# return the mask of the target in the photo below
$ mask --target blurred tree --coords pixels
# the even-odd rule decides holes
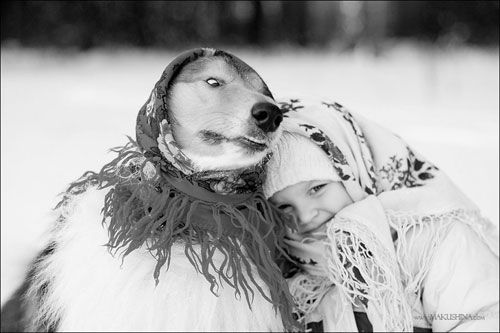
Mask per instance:
[[[437,42],[450,41],[451,38],[455,41],[482,44],[494,44],[498,45],[499,35],[499,17],[500,1],[406,1],[392,3],[395,24],[393,28],[393,35],[399,37],[410,37]]]
[[[29,46],[77,47],[84,50],[98,46],[117,45],[128,45],[142,47],[184,47],[188,45],[229,44],[266,46],[284,43],[306,46],[316,45],[327,46],[333,43],[341,43],[348,49],[358,45],[371,45],[376,52],[387,37],[416,38],[447,45],[461,43],[498,44],[499,34],[499,1],[406,1],[402,2],[382,1],[21,1],[1,1],[1,40],[3,46],[7,41]]]
[[[343,2],[335,1],[308,1],[308,11],[309,19],[307,24],[308,28],[307,32],[308,36],[308,42],[317,46],[330,46],[335,39],[339,39],[342,34],[341,17],[340,7]]]
[[[248,32],[249,30],[248,37],[248,41],[252,44],[258,45],[262,43],[263,23],[263,7],[261,1],[252,1],[251,3],[253,8],[252,13],[252,17],[249,25]]]
[[[308,5],[306,1],[282,1],[282,20],[283,30],[285,33],[285,37],[287,41],[297,44],[301,46],[306,46],[308,43],[307,28],[309,19],[308,12]]]

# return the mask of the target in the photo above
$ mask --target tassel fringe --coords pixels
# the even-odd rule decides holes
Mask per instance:
[[[289,287],[295,303],[295,308],[294,313],[297,317],[298,322],[302,323],[304,331],[306,329],[307,319],[310,314],[314,312],[327,292],[333,287],[333,283],[326,277],[308,274],[304,272],[304,273],[297,274],[289,280]]]
[[[220,285],[225,283],[234,288],[235,297],[240,299],[243,294],[250,308],[257,290],[266,300],[272,303],[276,312],[281,314],[284,325],[287,330],[294,330],[299,327],[292,314],[293,302],[287,283],[274,260],[275,254],[269,249],[270,245],[287,257],[284,249],[285,223],[275,208],[269,204],[261,192],[257,192],[246,201],[235,206],[221,202],[215,203],[208,203],[185,194],[170,184],[162,174],[158,157],[147,157],[139,151],[135,142],[131,138],[127,146],[111,149],[119,155],[103,167],[100,173],[87,172],[77,181],[71,184],[56,209],[67,205],[73,196],[83,193],[90,186],[96,186],[100,189],[110,188],[105,198],[102,223],[107,226],[109,235],[108,249],[112,255],[119,255],[123,261],[128,254],[142,247],[146,248],[157,261],[153,276],[157,284],[163,266],[169,267],[171,258],[171,247],[174,243],[183,244],[186,256],[195,269],[202,274],[210,284],[210,289],[216,296]],[[256,280],[254,274],[258,274],[269,289],[268,294]],[[215,260],[215,256],[222,254],[222,261]]]
[[[365,307],[373,309],[377,314],[383,326],[381,329],[388,331],[413,331],[411,310],[404,296],[403,289],[399,276],[399,270],[396,259],[389,252],[365,226],[354,220],[338,218],[327,227],[327,264],[329,275],[335,283],[352,302],[358,305],[360,301]]]
[[[399,235],[396,244],[396,255],[407,297],[409,299],[420,300],[423,281],[427,275],[431,265],[433,256],[441,242],[448,233],[451,226],[455,223],[463,223],[467,225],[487,244],[490,244],[487,238],[486,231],[491,225],[490,221],[482,217],[477,210],[456,209],[440,214],[421,215],[408,212],[403,212],[391,210],[386,210],[386,215],[390,225]],[[410,252],[414,247],[416,242],[421,242],[422,237],[418,236],[425,232],[428,237],[426,237],[427,246],[420,246],[423,251],[419,256],[417,266],[420,269],[414,273],[409,265],[415,258]],[[409,239],[403,235],[409,235],[409,231],[415,233]],[[498,249],[492,248],[492,251],[498,255]]]

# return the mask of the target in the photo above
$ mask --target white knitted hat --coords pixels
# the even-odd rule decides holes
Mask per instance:
[[[334,168],[333,164],[328,158],[325,152],[317,145],[308,138],[301,135],[295,135],[288,132],[284,132],[280,140],[273,150],[273,154],[266,166],[266,178],[263,185],[263,191],[266,198],[269,198],[277,192],[282,190],[287,187],[304,181],[319,180],[341,181],[341,180]]]

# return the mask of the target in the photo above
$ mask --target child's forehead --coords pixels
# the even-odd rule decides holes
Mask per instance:
[[[300,194],[306,194],[311,188],[320,184],[331,183],[335,181],[329,180],[316,179],[312,180],[301,181],[296,183],[288,186],[281,190],[277,192],[273,197],[284,199],[289,198],[298,198],[297,195]]]
[[[313,179],[315,180],[311,180],[301,181],[297,183],[293,184],[285,189],[292,189],[298,191],[307,191],[310,187],[316,183],[321,182],[321,180],[317,179],[319,180]]]

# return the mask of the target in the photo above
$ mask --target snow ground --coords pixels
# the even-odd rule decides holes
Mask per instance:
[[[125,135],[135,136],[134,130],[136,113],[145,101],[164,68],[178,52],[129,50],[112,51],[102,50],[85,53],[65,53],[25,49],[2,48],[1,57],[1,304],[5,301],[21,282],[27,264],[40,248],[50,220],[50,208],[57,204],[56,195],[86,170],[98,170],[111,156],[106,149],[125,143]],[[499,49],[489,50],[468,48],[437,50],[408,44],[395,47],[379,58],[363,50],[347,53],[290,50],[286,49],[264,52],[227,48],[256,69],[266,81],[276,97],[297,93],[323,97],[336,101],[374,120],[402,136],[417,150],[447,173],[498,227],[499,151]]]

